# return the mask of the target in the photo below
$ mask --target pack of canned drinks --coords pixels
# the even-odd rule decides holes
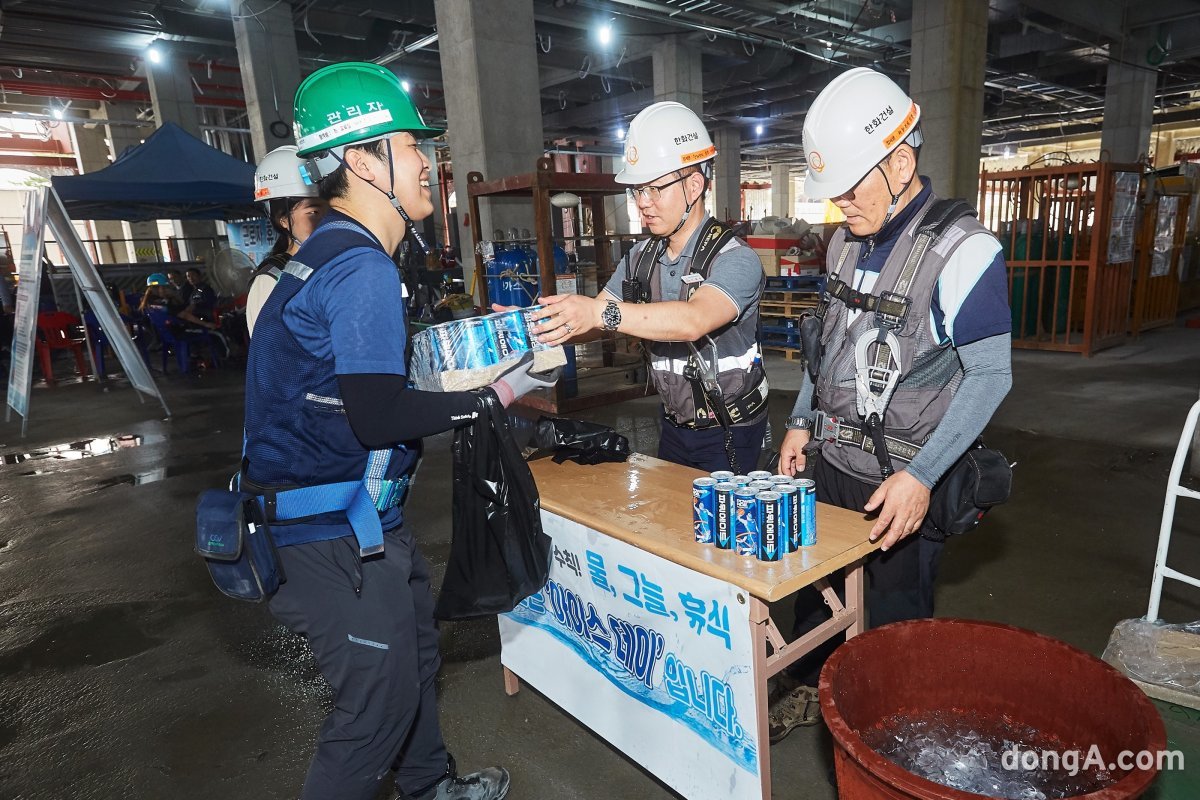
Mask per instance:
[[[788,554],[817,543],[815,482],[809,479],[799,479],[758,470],[743,476],[721,471],[693,481],[693,521],[696,541],[764,561],[778,561]]]
[[[430,391],[460,391],[482,387],[492,382],[525,352],[533,351],[535,371],[546,371],[566,364],[566,355],[562,347],[539,343],[530,330],[541,320],[541,305],[443,323],[418,332],[413,338],[413,353],[410,365],[410,376],[418,389]]]

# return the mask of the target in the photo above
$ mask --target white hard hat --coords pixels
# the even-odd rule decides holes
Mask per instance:
[[[810,199],[816,200],[836,197],[848,191],[889,154],[906,141],[913,147],[920,147],[921,135],[917,126],[920,118],[920,107],[888,76],[862,66],[842,73],[826,86],[816,98],[806,116],[803,127],[803,140],[808,166],[803,192]]]
[[[284,145],[268,153],[259,164],[255,173],[255,185],[254,200],[263,202],[274,199],[289,198],[318,197],[317,186],[305,183],[300,170],[305,161],[297,156],[297,147],[293,145]]]
[[[622,168],[614,178],[617,183],[634,185],[643,184],[683,168],[703,163],[715,158],[717,151],[699,116],[679,102],[663,101],[644,108],[630,123],[625,141],[625,149]]]

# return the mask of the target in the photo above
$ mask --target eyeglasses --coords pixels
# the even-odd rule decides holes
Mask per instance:
[[[678,183],[687,179],[690,175],[684,175],[666,184],[656,186],[652,185],[628,188],[626,193],[630,199],[636,202],[640,200],[648,200],[651,202],[657,202],[660,198],[662,191]]]

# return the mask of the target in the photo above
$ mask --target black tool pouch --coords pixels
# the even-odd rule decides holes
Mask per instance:
[[[809,311],[801,314],[800,327],[800,336],[805,365],[810,378],[815,384],[823,355],[822,350],[821,336],[823,325],[823,319]]]
[[[926,528],[925,537],[937,541],[943,540],[948,536],[962,534],[976,527],[991,508],[1004,503],[1009,499],[1012,487],[1012,468],[1006,457],[998,450],[988,448],[980,441],[965,453],[947,472],[932,490],[927,520],[936,531],[931,534]]]
[[[196,510],[196,552],[203,557],[215,584],[220,591],[231,598],[253,602],[261,602],[270,598],[285,579],[275,546],[253,496],[243,492],[213,489],[201,493]]]

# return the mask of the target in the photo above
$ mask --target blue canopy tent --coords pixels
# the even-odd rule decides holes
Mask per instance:
[[[253,200],[254,166],[224,153],[195,138],[173,123],[166,123],[139,145],[125,150],[112,165],[97,171],[76,176],[55,176],[50,179],[71,218],[81,220],[113,220],[136,221],[162,219],[198,220],[237,219],[259,216],[263,213]]]

